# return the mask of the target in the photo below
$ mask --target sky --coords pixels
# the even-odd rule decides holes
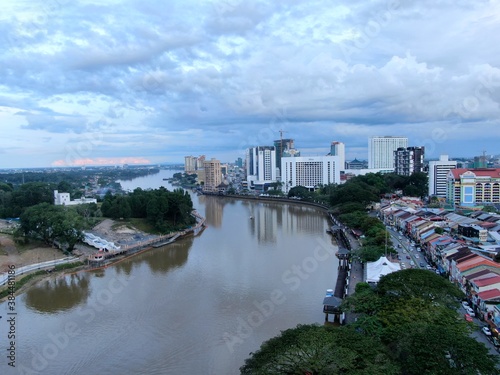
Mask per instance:
[[[426,158],[438,158],[441,153],[454,157],[499,154],[500,128],[500,0],[338,0],[334,1],[144,0],[0,0],[0,168],[54,167],[96,165],[182,163],[187,155],[213,157],[227,163],[244,156],[245,148],[271,144],[281,136],[294,139],[303,156],[328,154],[332,140],[345,143],[346,159],[366,159],[369,136],[408,136],[410,146],[426,146]]]

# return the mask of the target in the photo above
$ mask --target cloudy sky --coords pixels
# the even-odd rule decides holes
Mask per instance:
[[[183,162],[185,155],[204,155],[226,162],[244,156],[245,147],[270,144],[281,136],[292,139],[305,156],[326,154],[332,141],[343,141],[346,146],[346,159],[367,158],[368,137],[375,135],[407,136],[411,146],[425,146],[429,159],[443,153],[453,156],[499,154],[500,128],[500,0],[339,0],[333,1],[145,0],[0,0],[0,128],[0,168],[135,163]]]

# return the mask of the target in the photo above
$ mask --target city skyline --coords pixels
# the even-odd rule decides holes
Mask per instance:
[[[497,154],[497,144],[500,139],[500,57],[496,52],[496,36],[500,30],[500,3],[487,1],[449,3],[426,1],[413,4],[397,1],[353,2],[301,2],[183,1],[74,1],[49,0],[41,3],[4,3],[0,25],[4,42],[0,48],[0,125],[0,168],[13,168],[182,163],[186,155],[203,155],[229,163],[244,155],[248,147],[272,145],[281,136],[292,139],[303,155],[327,155],[334,140],[345,144],[346,161],[368,159],[367,139],[374,136],[392,135],[408,137],[410,146],[424,146],[427,159],[438,159],[441,153],[453,158]]]

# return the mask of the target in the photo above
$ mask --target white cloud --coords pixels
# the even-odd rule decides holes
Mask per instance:
[[[37,165],[50,165],[75,144],[84,145],[97,133],[101,135],[99,144],[93,144],[84,156],[88,161],[116,157],[142,157],[154,162],[182,160],[183,154],[203,154],[220,158],[241,156],[245,145],[277,139],[281,128],[304,149],[319,150],[333,140],[345,142],[349,155],[366,159],[367,137],[374,134],[398,134],[410,136],[410,143],[428,143],[430,153],[445,149],[450,155],[477,154],[484,149],[494,149],[500,112],[500,60],[495,42],[500,31],[500,4],[496,1],[431,1],[411,2],[399,0],[360,1],[268,1],[246,2],[237,0],[191,1],[41,1],[8,4],[0,17],[0,33],[3,38],[0,57],[0,115],[2,132],[9,135],[0,139],[1,167],[33,165],[35,152]],[[46,143],[49,138],[54,146],[47,152]],[[446,133],[444,138],[437,135],[443,128]]]

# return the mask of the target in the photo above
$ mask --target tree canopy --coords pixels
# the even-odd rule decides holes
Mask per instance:
[[[245,365],[240,368],[241,374],[263,375],[268,374],[301,374],[321,375],[344,374],[369,375],[396,374],[400,373],[398,366],[392,362],[385,347],[374,338],[356,332],[348,327],[337,328],[333,327],[313,325],[300,325],[295,328],[282,331],[280,335],[265,342],[257,352],[253,353],[251,357],[245,361]]]
[[[42,240],[47,244],[52,245],[57,241],[61,247],[69,251],[73,249],[76,243],[82,239],[82,234],[83,222],[81,216],[73,209],[69,209],[63,206],[57,206],[46,203],[42,203],[27,208],[20,217],[20,225],[16,233],[16,238],[36,238]]]
[[[446,280],[427,270],[408,269],[383,276],[377,286],[373,287],[366,283],[359,283],[354,294],[346,299],[341,307],[346,311],[358,314],[358,321],[341,327],[301,325],[283,332],[278,336],[266,341],[245,363],[240,369],[242,374],[340,374],[344,375],[359,374],[396,374],[409,375],[438,374],[489,375],[498,374],[498,357],[490,354],[485,346],[469,336],[470,326],[457,314],[458,299],[463,295],[460,290]]]
[[[143,218],[148,220],[158,232],[166,232],[192,224],[195,220],[191,215],[193,208],[192,200],[189,194],[181,188],[170,191],[163,187],[158,189],[152,190],[144,190],[137,188],[131,193],[125,196],[121,195],[106,194],[101,209],[103,215],[114,219]]]

